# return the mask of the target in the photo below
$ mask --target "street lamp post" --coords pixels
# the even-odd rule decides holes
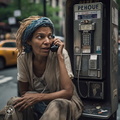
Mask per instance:
[[[21,10],[21,0],[18,0],[18,9]]]
[[[46,0],[43,0],[43,10],[44,16],[48,16],[46,14]]]

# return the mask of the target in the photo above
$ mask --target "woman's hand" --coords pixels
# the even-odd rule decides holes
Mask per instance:
[[[19,111],[21,111],[25,109],[30,106],[31,106],[36,103],[40,101],[40,96],[41,97],[43,96],[38,93],[27,93],[25,94],[21,97],[15,101],[14,107],[17,108],[18,108]],[[39,101],[38,99],[39,98]],[[38,97],[38,96],[39,96],[39,97]]]
[[[64,44],[59,38],[55,38],[54,40],[54,44],[59,46],[58,50],[57,51],[57,55],[61,55],[62,53],[63,47],[64,49]]]

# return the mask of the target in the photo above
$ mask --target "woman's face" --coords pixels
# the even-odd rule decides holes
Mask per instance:
[[[48,56],[50,49],[50,47],[53,41],[52,32],[51,28],[49,27],[42,27],[38,28],[33,34],[33,36],[31,40],[31,41],[28,42],[28,44],[32,46],[33,53],[38,56],[38,55],[41,56]]]

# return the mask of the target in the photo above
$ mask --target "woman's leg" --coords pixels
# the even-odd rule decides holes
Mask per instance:
[[[64,99],[56,99],[52,101],[51,101],[47,107],[44,113],[40,119],[41,120],[49,120],[47,119],[52,120],[72,120],[71,115],[71,101]]]

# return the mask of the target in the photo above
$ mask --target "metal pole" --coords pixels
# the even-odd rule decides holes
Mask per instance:
[[[43,0],[43,8],[44,16],[48,16],[46,14],[46,0]]]
[[[21,10],[21,0],[18,0],[18,9]]]

